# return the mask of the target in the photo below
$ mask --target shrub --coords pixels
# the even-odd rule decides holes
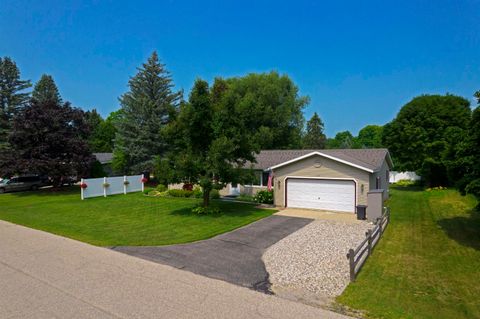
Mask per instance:
[[[193,189],[193,197],[198,198],[202,198],[203,194],[202,189],[201,191],[201,187],[197,186],[196,185]]]
[[[162,184],[158,184],[156,188],[157,191],[160,192],[164,192],[168,190],[168,187]]]
[[[143,193],[147,195],[154,190],[151,188],[146,188],[148,187],[144,188],[144,189]]]
[[[184,183],[182,187],[183,190],[192,191],[193,189],[193,184],[189,183]]]
[[[263,190],[261,191],[259,191],[255,194],[254,199],[256,202],[266,204],[273,204],[273,191]]]
[[[193,191],[186,190],[180,189],[171,189],[169,190],[168,191],[168,195],[174,197],[190,197],[193,195]]]
[[[219,199],[220,197],[220,195],[219,190],[215,189],[213,189],[210,191],[210,195],[209,195],[211,199]]]
[[[255,201],[253,196],[245,194],[240,194],[236,199],[240,201],[252,202]]]
[[[466,193],[472,194],[479,198],[480,200],[480,179],[476,179],[469,183],[466,187]]]
[[[218,214],[220,213],[220,209],[218,207],[212,206],[205,207],[203,206],[197,206],[192,209],[193,214],[194,213],[200,215],[205,215]]]

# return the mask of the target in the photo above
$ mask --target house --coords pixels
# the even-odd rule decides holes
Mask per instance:
[[[261,151],[256,158],[256,163],[250,164],[255,172],[256,179],[249,185],[229,185],[222,191],[222,195],[234,195],[242,193],[253,195],[259,190],[266,189],[270,171],[273,175],[274,204],[279,207],[289,207],[346,212],[355,212],[356,205],[367,205],[369,192],[380,192],[383,200],[388,198],[389,178],[389,173],[393,165],[388,149],[330,149],[328,150],[271,150]]]
[[[106,176],[112,176],[113,172],[111,165],[113,158],[113,153],[93,153],[93,154],[96,159],[102,166],[103,170],[106,174]]]

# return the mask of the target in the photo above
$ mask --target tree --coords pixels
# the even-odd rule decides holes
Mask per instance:
[[[120,97],[121,112],[116,125],[117,130],[115,139],[114,160],[114,167],[120,172],[138,172],[153,169],[155,156],[163,156],[169,147],[165,142],[165,138],[162,132],[166,125],[176,116],[179,102],[182,97],[182,92],[173,92],[173,83],[169,72],[165,69],[165,65],[160,63],[156,52],[153,53],[147,62],[139,69],[137,74],[129,80],[130,91]]]
[[[11,130],[12,121],[13,117],[18,111],[22,107],[28,102],[29,97],[29,93],[21,92],[32,86],[29,80],[20,80],[20,72],[15,62],[8,57],[0,58],[0,150],[9,148],[7,143],[8,135]]]
[[[358,148],[382,148],[382,139],[383,127],[378,125],[367,125],[359,131],[358,137],[355,139],[355,143]]]
[[[253,137],[261,149],[285,149],[300,148],[302,143],[302,134],[304,122],[303,110],[309,101],[308,97],[299,96],[299,89],[287,75],[280,75],[276,72],[256,74],[252,73],[246,76],[226,79],[216,78],[213,87],[213,99],[221,99],[237,112],[246,118],[243,119],[250,131],[255,133]]]
[[[417,171],[430,186],[453,184],[453,172],[449,169],[450,165],[455,158],[456,148],[459,141],[463,140],[470,121],[471,113],[469,101],[461,97],[448,94],[446,95],[423,95],[413,99],[402,108],[394,120],[387,124],[384,128],[382,143],[389,148],[398,170]]]
[[[227,94],[221,97],[214,95],[215,90],[210,90],[208,83],[202,80],[197,80],[190,94],[188,103],[183,103],[177,119],[170,127],[170,134],[174,136],[175,144],[175,150],[170,155],[168,162],[172,164],[176,179],[184,182],[197,183],[202,187],[204,208],[209,205],[209,196],[212,189],[218,189],[223,187],[228,183],[238,183],[251,176],[248,171],[244,169],[247,161],[253,162],[255,159],[253,153],[259,151],[258,144],[251,138],[254,134],[248,126],[248,110],[236,107],[235,103],[231,103]],[[167,162],[163,160],[159,162],[163,165]]]
[[[307,122],[306,133],[303,139],[303,147],[307,149],[325,149],[326,137],[323,132],[324,128],[324,124],[321,119],[316,112],[315,112],[311,119]]]
[[[92,152],[111,152],[113,151],[115,135],[116,131],[114,123],[115,112],[113,112],[104,120],[98,112],[94,108],[93,110],[85,112],[86,122],[88,123],[90,130],[90,134],[88,138],[89,145]]]
[[[61,104],[62,100],[60,94],[52,76],[45,74],[43,74],[40,79],[35,85],[34,89],[32,93],[32,99],[38,103],[42,104],[50,101],[51,102]]]
[[[69,103],[61,104],[47,100],[40,102],[33,100],[31,104],[18,112],[13,121],[13,130],[9,137],[11,151],[2,155],[1,161],[5,164],[1,166],[1,175],[8,175],[34,173],[50,176],[53,180],[55,185],[59,185],[62,178],[70,176],[85,176],[93,159],[85,140],[88,133],[88,127],[84,120],[83,110],[71,107]]]
[[[352,134],[348,131],[344,131],[337,133],[333,139],[331,139],[331,138],[327,140],[327,148],[332,149],[345,149],[352,148],[354,144],[354,138]]]

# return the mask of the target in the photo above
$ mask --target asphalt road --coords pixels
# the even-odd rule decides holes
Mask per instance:
[[[266,293],[270,293],[270,284],[265,266],[262,260],[262,255],[267,248],[288,235],[310,223],[312,219],[273,215],[228,233],[220,235],[210,239],[188,244],[164,246],[122,246],[112,247],[114,250],[159,263],[164,264],[205,276],[225,281]]]
[[[90,245],[48,233],[0,221],[0,318],[33,318],[37,319],[64,318],[78,319],[99,318],[176,318],[180,319],[225,318],[279,319],[316,318],[338,319],[347,317],[340,314],[267,295],[221,281],[212,279],[103,248]]]

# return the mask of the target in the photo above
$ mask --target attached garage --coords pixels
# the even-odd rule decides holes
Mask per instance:
[[[306,178],[294,178],[290,177],[285,180],[286,184],[285,187],[286,207],[313,209],[354,213],[356,202],[356,184],[354,180],[338,179]]]

